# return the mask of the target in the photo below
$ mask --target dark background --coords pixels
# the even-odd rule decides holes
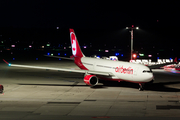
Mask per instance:
[[[130,51],[130,31],[125,29],[128,25],[129,28],[131,25],[138,26],[140,30],[134,30],[134,52],[138,53],[153,54],[153,56],[163,58],[175,57],[175,56],[179,57],[179,23],[180,19],[179,14],[180,9],[178,1],[171,1],[167,2],[157,1],[156,2],[150,1],[139,2],[135,1],[120,1],[116,2],[112,1],[108,1],[80,0],[76,1],[68,0],[70,1],[50,0],[52,1],[40,0],[36,1],[30,0],[18,0],[15,1],[5,0],[0,1],[0,36],[0,40],[6,40],[6,43],[12,43],[16,44],[18,40],[23,46],[33,41],[36,45],[45,44],[50,41],[52,47],[56,47],[60,44],[70,44],[69,39],[69,28],[73,28],[77,36],[79,42],[81,46],[86,45],[92,45],[92,48],[84,50],[85,54],[90,55],[97,53],[96,49],[120,49],[118,52],[124,53],[124,59],[129,59]]]

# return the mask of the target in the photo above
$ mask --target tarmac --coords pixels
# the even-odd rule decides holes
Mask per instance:
[[[0,95],[0,120],[55,120],[60,119],[67,120],[84,119],[88,120],[99,119],[118,120],[120,119],[127,120],[131,119],[136,120],[154,119],[161,120],[180,119],[180,74],[169,72],[162,69],[153,69],[155,80],[153,84],[145,86],[145,91],[138,91],[139,85],[134,83],[120,82],[112,82],[107,85],[100,83],[94,88],[86,85],[83,80],[84,75],[77,73],[46,70],[27,68],[10,67],[2,61],[0,64],[0,82],[4,87],[4,93]],[[79,69],[72,61],[40,61],[12,61],[12,63],[17,64],[59,68]]]

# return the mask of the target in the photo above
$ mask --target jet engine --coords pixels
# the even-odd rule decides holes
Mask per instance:
[[[94,75],[87,75],[84,77],[84,81],[87,85],[94,86],[97,84],[98,84],[98,78]]]

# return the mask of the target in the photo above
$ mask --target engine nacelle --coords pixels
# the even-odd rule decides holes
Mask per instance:
[[[87,75],[84,77],[84,81],[87,85],[94,86],[97,84],[98,84],[98,78],[94,75]]]

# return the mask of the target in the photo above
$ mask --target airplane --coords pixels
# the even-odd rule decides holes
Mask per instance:
[[[177,65],[174,64],[172,65],[168,65],[163,67],[165,71],[171,72],[174,73],[180,73],[180,65],[176,64]]]
[[[138,64],[122,61],[114,61],[103,59],[99,59],[95,58],[87,57],[83,54],[80,47],[74,31],[73,29],[69,29],[70,31],[70,38],[71,44],[72,54],[71,58],[64,58],[67,59],[74,60],[74,63],[81,69],[79,70],[71,69],[55,68],[43,67],[33,66],[23,65],[11,64],[4,60],[4,59],[2,60],[10,66],[22,67],[31,68],[46,69],[63,71],[80,73],[84,73],[84,80],[85,84],[90,86],[92,87],[96,86],[99,82],[100,80],[107,81],[119,81],[117,82],[125,81],[139,84],[139,91],[143,91],[144,89],[144,85],[145,83],[149,83],[154,81],[154,78],[153,73],[150,67],[144,65]],[[53,56],[51,57],[61,58],[63,58],[58,56]],[[152,68],[154,67],[152,66],[151,66]]]

